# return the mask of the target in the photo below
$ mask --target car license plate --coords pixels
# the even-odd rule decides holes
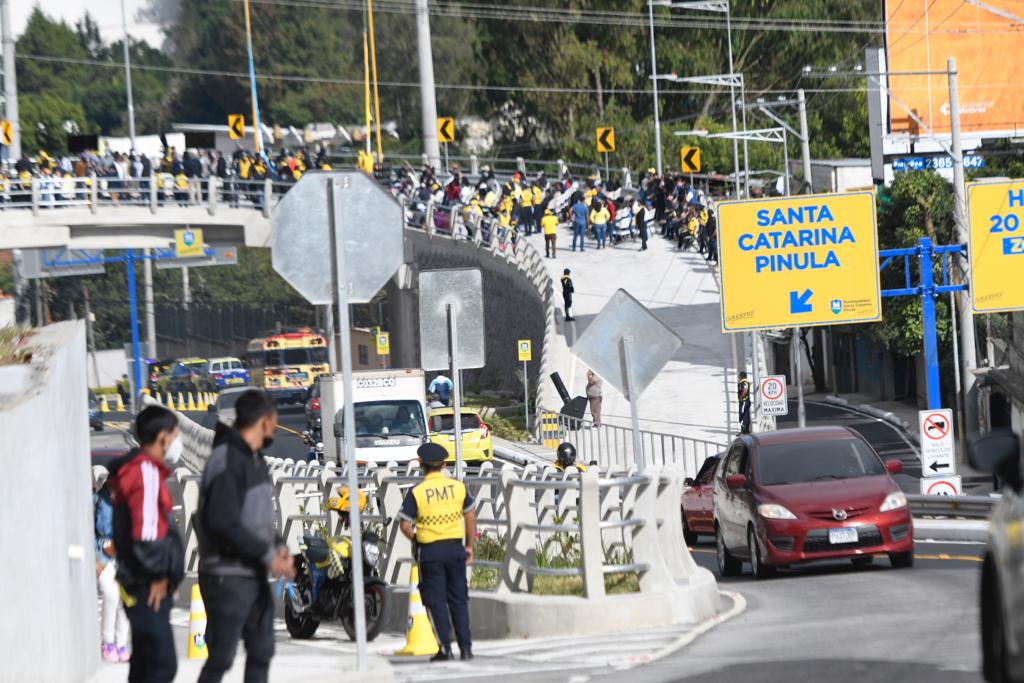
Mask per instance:
[[[858,532],[856,527],[829,528],[829,540],[830,544],[846,544],[858,542]]]
[[[244,380],[242,379],[244,378],[236,377],[230,377],[232,378],[228,378],[227,383],[230,384],[242,384]]]
[[[287,376],[290,381],[298,381],[307,379],[307,373],[303,372],[298,373],[292,373]]]

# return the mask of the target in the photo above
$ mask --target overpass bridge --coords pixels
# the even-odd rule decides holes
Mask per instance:
[[[517,393],[522,391],[521,368],[516,356],[515,339],[530,338],[540,341],[540,362],[529,366],[530,382],[539,409],[557,409],[562,403],[547,375],[558,370],[574,393],[583,393],[585,368],[579,367],[568,348],[618,287],[626,288],[678,330],[685,340],[684,348],[651,387],[640,405],[645,442],[655,461],[678,462],[681,449],[690,470],[696,456],[716,452],[736,428],[729,416],[735,372],[729,341],[719,330],[716,273],[697,254],[677,252],[654,234],[650,251],[642,252],[628,239],[608,250],[573,253],[563,247],[557,260],[540,255],[540,235],[513,242],[487,218],[464,223],[461,213],[428,204],[425,211],[405,207],[404,265],[386,287],[395,366],[419,366],[417,271],[423,268],[480,267],[484,273],[488,367],[466,373],[472,382]],[[69,179],[56,186],[48,179],[34,178],[31,188],[12,191],[0,210],[0,248],[167,248],[177,228],[203,228],[205,242],[211,246],[270,247],[270,212],[292,183],[223,181],[217,178],[191,179],[187,188],[162,187],[155,179],[113,181],[93,178]],[[589,443],[585,451],[596,454],[615,447],[624,458],[633,445],[616,430],[628,425],[628,405],[606,384],[604,423],[566,437]],[[563,267],[571,267],[576,281],[576,324],[563,321],[557,282]]]

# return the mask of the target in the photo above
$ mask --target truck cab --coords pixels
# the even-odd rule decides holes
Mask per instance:
[[[383,464],[389,462],[404,464],[416,458],[419,446],[428,441],[425,402],[425,384],[423,371],[418,369],[391,369],[354,372],[352,393],[354,402],[355,424],[355,453],[357,461]],[[343,435],[342,410],[345,398],[340,372],[321,378],[321,407],[324,425],[325,460],[342,463],[345,455],[338,448],[340,439],[330,438],[333,433]]]

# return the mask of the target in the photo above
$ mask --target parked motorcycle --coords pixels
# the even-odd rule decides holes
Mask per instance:
[[[293,583],[288,586],[285,604],[285,620],[288,631],[294,639],[311,639],[322,621],[339,620],[350,639],[355,640],[355,615],[353,607],[352,561],[353,550],[350,536],[333,536],[327,537],[306,533],[303,537],[299,553],[294,556],[296,575]],[[379,537],[374,533],[363,531],[360,558],[363,563],[364,595],[367,640],[374,640],[383,628],[390,600],[388,585],[381,579],[378,567],[381,551]],[[328,508],[341,514],[344,529],[348,527],[349,496],[347,487],[340,487],[337,496],[329,499]],[[366,507],[366,494],[360,490],[358,496],[360,511]]]

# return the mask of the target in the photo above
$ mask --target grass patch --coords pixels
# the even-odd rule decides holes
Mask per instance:
[[[514,402],[513,399],[505,396],[481,395],[466,394],[464,401],[467,407],[481,408],[484,407],[494,408],[511,406]]]
[[[510,418],[503,417],[497,414],[494,414],[487,418],[486,422],[495,436],[511,441],[526,441],[529,436],[524,426],[524,419],[522,416]]]
[[[29,336],[30,332],[13,325],[8,325],[0,328],[0,366],[5,365],[21,364],[28,363],[32,356],[31,352],[23,347],[24,340]]]
[[[581,576],[561,577],[535,576],[532,593],[540,595],[554,595],[583,596],[583,580]],[[639,579],[635,573],[604,575],[605,592],[610,595],[635,593],[639,592]]]

